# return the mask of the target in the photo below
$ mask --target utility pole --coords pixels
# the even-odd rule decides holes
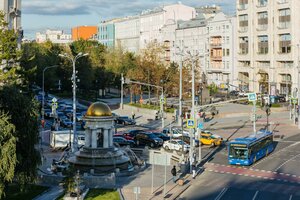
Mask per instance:
[[[121,105],[120,106],[122,110],[123,108],[123,87],[124,81],[123,72],[121,75]]]
[[[180,59],[179,68],[180,76],[179,80],[180,78],[179,89],[179,105],[178,120],[178,124],[180,127],[183,122],[181,115],[182,117],[182,100],[183,102],[182,95],[182,77],[183,79],[182,74],[183,62],[183,58],[184,48],[182,48],[176,47],[178,48],[180,52],[176,55],[180,55]]]
[[[298,73],[298,110],[297,108],[298,116],[298,129],[300,129],[300,79],[299,75],[300,71],[300,65],[299,63],[300,59],[299,55],[300,51],[299,51],[300,49],[299,48],[300,44],[297,44],[298,54],[297,63],[298,67],[297,65]]]
[[[257,100],[253,101],[253,129],[255,136],[256,134],[256,101]]]

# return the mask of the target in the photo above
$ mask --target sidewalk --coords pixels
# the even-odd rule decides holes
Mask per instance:
[[[35,199],[34,197],[34,200],[53,200],[57,198],[58,197],[63,194],[64,191],[62,187],[58,186],[54,186],[56,187],[53,187],[49,190],[48,190],[44,193],[39,196],[38,195]]]
[[[154,188],[152,194],[151,181],[151,170],[132,180],[129,184],[124,185],[121,189],[121,192],[125,200],[129,200],[138,198],[140,200],[152,200],[171,199],[175,199],[181,195],[185,190],[189,188],[194,181],[197,181],[197,177],[203,172],[203,169],[198,169],[196,179],[193,179],[191,174],[187,174],[182,177],[179,176],[182,174],[178,174],[178,178],[176,183],[173,183],[172,178],[170,174],[170,167],[168,167],[167,174],[168,174],[167,183],[164,188],[164,176],[160,176],[161,172],[155,173],[154,179]],[[140,187],[140,194],[134,194],[134,187]],[[178,184],[179,180],[179,177],[184,179],[184,183],[182,186]],[[155,164],[155,168],[159,167],[164,169],[164,166],[156,166]],[[156,180],[159,179],[161,180]]]

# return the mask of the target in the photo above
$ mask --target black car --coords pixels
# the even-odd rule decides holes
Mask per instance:
[[[116,122],[117,124],[130,125],[134,125],[137,123],[135,121],[127,116],[121,116],[116,118]]]
[[[137,146],[142,145],[146,145],[152,147],[150,148],[162,146],[163,145],[163,141],[162,139],[157,137],[155,134],[149,133],[140,133],[136,135],[134,141],[135,139],[135,142]]]
[[[229,92],[229,95],[232,96],[239,96],[239,92],[235,90],[233,90]]]
[[[113,142],[118,144],[120,146],[128,146],[133,147],[135,146],[135,142],[132,140],[126,140],[125,138],[121,137],[113,137]]]
[[[162,139],[164,141],[170,140],[170,137],[163,133],[159,132],[152,132],[153,134],[157,136],[157,137]]]

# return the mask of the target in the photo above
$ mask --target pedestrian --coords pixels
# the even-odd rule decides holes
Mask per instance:
[[[192,167],[192,175],[193,179],[195,179],[196,173],[196,167],[195,162],[193,162]]]
[[[177,173],[176,166],[174,165],[171,171],[171,173],[173,177],[173,182],[176,183],[176,177]]]
[[[132,118],[134,121],[135,118],[135,114],[133,110],[132,112]]]

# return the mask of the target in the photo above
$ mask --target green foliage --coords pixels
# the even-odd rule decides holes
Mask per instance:
[[[112,189],[90,189],[88,193],[85,198],[87,200],[120,200],[120,198],[119,194],[116,190]]]
[[[66,192],[67,193],[74,192],[75,190],[76,185],[75,178],[76,172],[73,166],[69,166],[69,167],[66,171],[64,175],[65,175],[64,179],[63,180],[63,185]]]
[[[216,85],[213,83],[208,86],[208,87],[210,95],[213,95],[217,93],[218,92],[218,88],[217,85]]]
[[[17,164],[15,170],[15,177],[18,181],[21,187],[25,186],[29,183],[34,181],[37,173],[36,169],[40,162],[40,153],[36,150],[35,145],[38,141],[38,130],[39,126],[38,117],[38,106],[36,101],[29,97],[21,93],[17,87],[10,86],[8,87],[4,86],[0,92],[0,109],[7,113],[11,116],[10,123],[14,124],[15,128],[14,136],[17,138],[16,146],[17,160]]]
[[[4,14],[1,10],[0,13],[0,61],[1,65],[0,78],[0,83],[11,84],[13,84],[21,81],[20,77],[17,75],[17,71],[21,69],[18,67],[18,63],[20,56],[20,52],[17,48],[17,35],[13,30],[9,30],[7,25],[8,25],[5,21]]]
[[[133,103],[128,104],[131,106],[142,108],[154,110],[160,110],[160,106],[154,105],[145,104]],[[175,109],[176,108],[166,108],[164,105],[164,111],[170,113],[174,113]]]
[[[7,182],[11,182],[14,176],[14,172],[16,164],[16,138],[14,137],[15,131],[15,126],[8,121],[10,120],[8,116],[2,112],[0,112],[0,161],[1,159],[0,166],[0,199],[4,194],[3,192],[5,188],[4,187]]]

